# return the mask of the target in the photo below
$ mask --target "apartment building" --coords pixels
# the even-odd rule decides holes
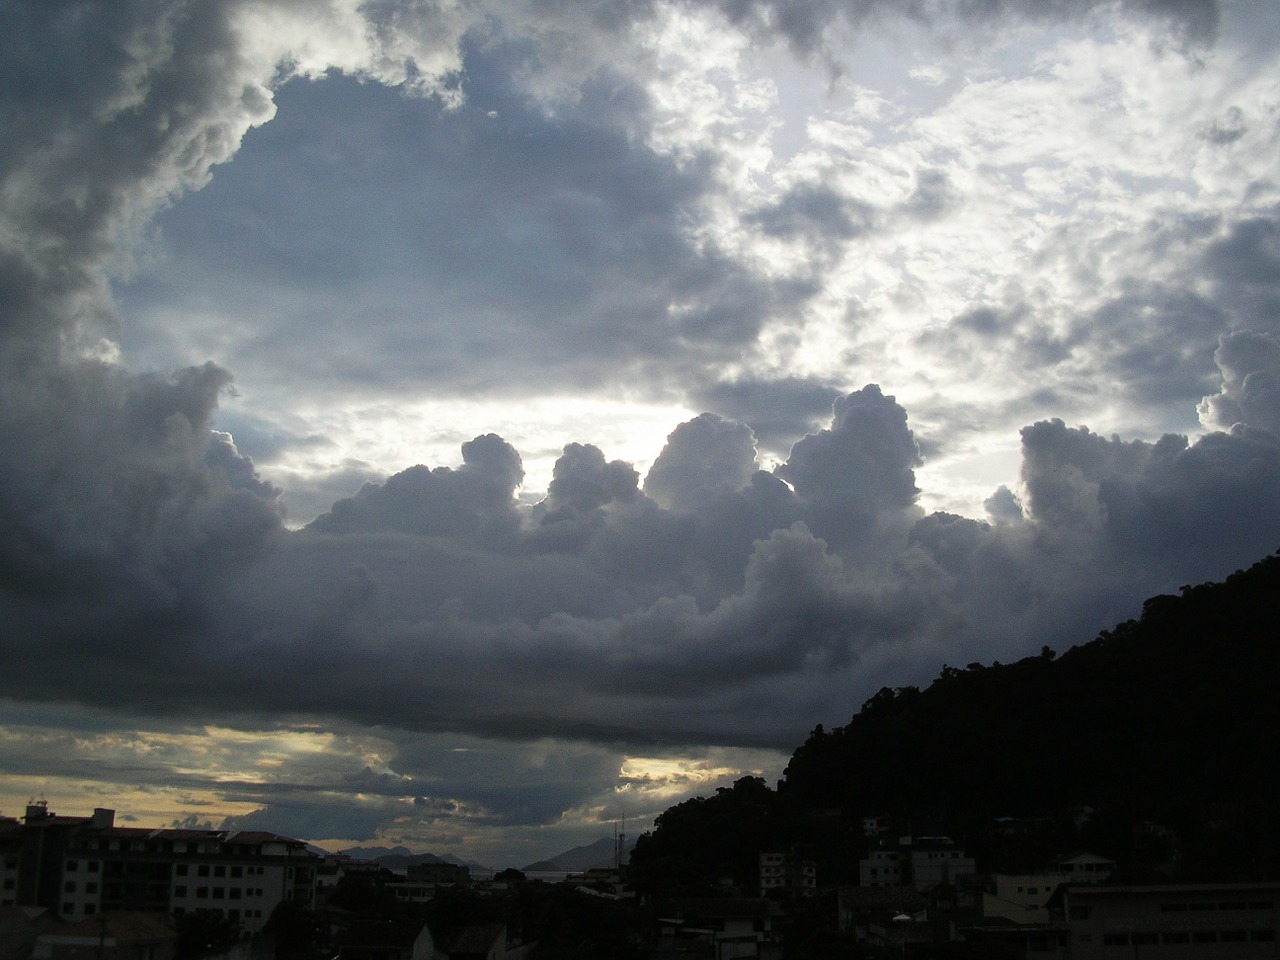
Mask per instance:
[[[759,856],[759,882],[761,895],[812,896],[817,891],[817,877],[816,862],[807,852],[794,849],[762,852]]]
[[[1280,956],[1280,883],[1187,885],[1063,886],[1054,900],[1060,899],[1068,934],[1068,957],[1073,960],[1139,957],[1149,960],[1172,960],[1201,957],[1211,960],[1247,960]]]
[[[883,846],[871,850],[868,856],[859,861],[859,883],[865,887],[908,885],[922,891],[931,889],[941,884],[955,884],[959,877],[973,874],[976,870],[975,860],[968,856],[947,837],[902,837],[895,846]]]
[[[288,899],[312,905],[317,858],[306,850],[304,842],[265,832],[115,827],[113,810],[99,808],[89,817],[57,817],[41,803],[29,805],[21,824],[0,824],[0,885],[12,878],[13,888],[0,891],[17,906],[44,906],[71,923],[103,912],[136,911],[159,912],[179,916],[187,912],[215,911],[239,924],[245,934],[259,933],[276,906]]]

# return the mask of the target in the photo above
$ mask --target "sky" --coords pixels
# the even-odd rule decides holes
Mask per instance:
[[[125,823],[268,829],[329,846],[386,845],[517,867],[624,828],[634,836],[667,806],[752,774],[774,782],[814,725],[841,726],[881,687],[928,683],[942,668],[1066,649],[1139,612],[1144,597],[1227,575],[1280,548],[1280,6],[1241,0],[203,0],[0,0],[0,786],[0,814],[15,816],[35,797],[68,816],[109,805]]]

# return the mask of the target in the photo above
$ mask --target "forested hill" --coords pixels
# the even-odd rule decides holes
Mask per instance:
[[[1059,657],[1050,652],[1007,665],[947,667],[927,689],[881,689],[845,727],[826,732],[819,727],[792,757],[779,791],[803,807],[837,806],[847,813],[890,814],[972,823],[983,817],[1020,816],[1085,804],[1127,819],[1152,820],[1191,835],[1211,823],[1219,830],[1260,831],[1271,831],[1280,787],[1280,557],[1273,555],[1217,584],[1183,587],[1179,596],[1157,596],[1145,602],[1141,618],[1123,623]]]
[[[894,833],[948,833],[979,857],[979,869],[1032,869],[1048,857],[1086,846],[1142,871],[1202,879],[1279,878],[1280,869],[1280,654],[1280,555],[1274,555],[1218,584],[1183,587],[1179,596],[1157,596],[1145,602],[1142,615],[1058,656],[1051,651],[1007,665],[946,667],[928,688],[882,689],[846,726],[828,731],[819,726],[795,752],[775,793],[756,777],[666,810],[632,855],[638,878],[678,877],[687,884],[722,872],[750,881],[757,845],[801,843],[815,850],[828,880],[844,880],[868,844],[862,833],[863,816],[884,817]]]

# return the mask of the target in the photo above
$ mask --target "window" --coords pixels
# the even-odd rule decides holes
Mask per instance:
[[[1149,945],[1156,944],[1158,940],[1157,934],[1153,932],[1137,932],[1132,935],[1131,939],[1131,943],[1136,946],[1141,945]]]
[[[74,904],[68,903],[64,903],[62,906],[62,913],[65,915],[70,915],[74,913]]]
[[[1128,934],[1105,934],[1103,940],[1104,946],[1124,946],[1129,944],[1129,938]]]
[[[196,897],[201,898],[208,899],[208,887],[197,887],[196,892]]]
[[[85,886],[85,892],[89,894],[96,894],[98,891],[98,886],[96,882],[87,882]]]
[[[66,881],[64,885],[64,892],[70,893],[74,893],[76,890],[76,881]]]
[[[238,878],[242,876],[242,866],[231,866],[230,869],[230,876],[233,878]]]
[[[213,899],[224,899],[225,895],[225,889],[222,887],[216,887],[212,889],[212,893]]]
[[[79,868],[79,864],[77,860],[66,860],[66,872],[76,872]]]
[[[86,915],[90,915],[96,913],[96,904],[89,903],[84,906],[84,911]]]
[[[203,877],[209,876],[209,866],[206,864],[202,864],[198,866],[197,871],[198,876]]]
[[[1248,939],[1247,931],[1243,930],[1231,930],[1227,931],[1222,931],[1220,935],[1220,941],[1226,943],[1235,943],[1246,942]]]
[[[87,865],[86,865],[88,872],[95,873],[99,871],[99,861],[87,861]]]
[[[174,887],[174,897],[185,898],[187,895],[187,887],[184,885],[179,885]]]
[[[178,864],[175,869],[176,875],[181,876],[188,876],[188,864]]]
[[[216,865],[213,872],[214,877],[225,877],[226,873],[226,867],[223,865]]]
[[[1254,930],[1250,932],[1250,940],[1256,942],[1274,942],[1276,938],[1276,932],[1272,929],[1263,929],[1261,930]]]
[[[1217,934],[1213,931],[1192,931],[1192,943],[1217,943]]]
[[[11,890],[15,889],[15,880],[12,878],[8,878],[3,881],[3,890]]]
[[[1162,935],[1162,942],[1168,944],[1185,944],[1190,943],[1190,932],[1167,932]]]

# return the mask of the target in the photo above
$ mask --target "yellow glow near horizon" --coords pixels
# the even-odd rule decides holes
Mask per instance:
[[[675,757],[627,757],[620,767],[619,777],[622,782],[617,791],[638,793],[646,802],[657,802],[686,793],[709,784],[744,775],[762,775],[762,770],[743,770],[739,767],[723,765],[707,758]]]

